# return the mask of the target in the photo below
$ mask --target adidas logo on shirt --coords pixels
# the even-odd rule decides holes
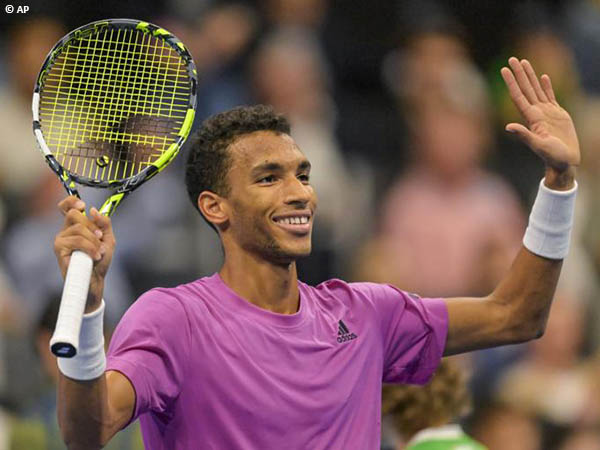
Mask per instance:
[[[339,328],[338,335],[337,339],[338,343],[343,343],[357,338],[358,337],[355,333],[351,333],[344,322],[340,319],[338,323]]]

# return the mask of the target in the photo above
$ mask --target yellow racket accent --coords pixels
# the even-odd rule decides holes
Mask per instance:
[[[117,193],[112,195],[107,199],[99,210],[100,213],[108,216],[112,215],[112,213],[120,203],[123,199],[125,195],[124,193]]]

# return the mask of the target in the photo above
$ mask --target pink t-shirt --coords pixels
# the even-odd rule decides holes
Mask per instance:
[[[121,371],[132,383],[137,394],[133,420],[139,416],[145,445],[148,450],[209,449],[380,449],[381,381],[395,383],[425,383],[436,369],[444,349],[448,323],[446,305],[442,299],[422,299],[387,285],[368,283],[348,283],[334,279],[315,287],[299,282],[300,306],[298,313],[290,315],[277,314],[257,307],[238,296],[216,274],[175,288],[151,290],[138,299],[123,317],[112,338],[108,354],[108,370]]]

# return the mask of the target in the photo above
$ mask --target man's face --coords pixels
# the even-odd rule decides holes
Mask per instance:
[[[227,201],[230,212],[229,223],[231,235],[241,248],[280,263],[287,263],[310,254],[313,217],[317,201],[316,195],[309,181],[310,164],[289,135],[265,131],[259,131],[240,137],[227,149],[231,152],[232,164],[227,176],[230,191]]]

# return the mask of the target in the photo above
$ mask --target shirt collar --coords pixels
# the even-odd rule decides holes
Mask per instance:
[[[413,445],[420,442],[428,440],[450,439],[464,436],[464,433],[460,425],[456,424],[443,425],[445,426],[428,428],[420,431],[414,435],[412,439],[409,441],[408,445]]]

